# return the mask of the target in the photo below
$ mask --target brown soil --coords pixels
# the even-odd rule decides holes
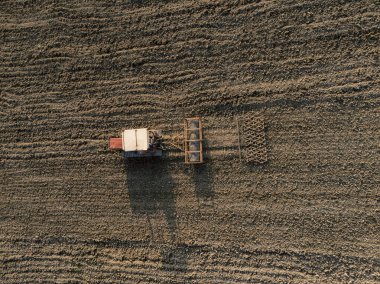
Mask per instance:
[[[380,283],[380,230],[379,226],[380,178],[380,74],[379,70],[380,36],[380,5],[375,1],[147,1],[125,0],[101,1],[5,0],[0,2],[0,155],[0,283],[341,283]],[[206,164],[198,167],[184,166],[181,153],[170,149],[162,160],[125,163],[120,153],[107,151],[108,137],[117,137],[124,128],[151,127],[164,130],[169,137],[182,131],[182,118],[198,114],[204,118],[206,145]],[[268,161],[263,164],[240,164],[237,146],[236,116],[261,114],[265,119],[265,133]]]

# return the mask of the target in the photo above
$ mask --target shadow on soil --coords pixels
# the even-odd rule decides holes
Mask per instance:
[[[202,199],[211,199],[214,197],[214,193],[212,185],[213,183],[213,173],[212,162],[209,157],[207,150],[208,146],[206,138],[203,142],[203,149],[206,149],[204,153],[205,163],[198,165],[194,165],[192,172],[192,179],[195,186],[195,191],[197,198]]]
[[[205,164],[196,165],[190,165],[189,171],[188,171],[192,179],[195,188],[195,192],[198,202],[199,209],[199,214],[205,214],[209,214],[209,212],[207,213],[207,208],[209,209],[214,207],[213,202],[214,197],[213,180],[213,165],[208,153],[207,150],[204,153]],[[203,140],[203,149],[208,149],[207,140]]]
[[[212,185],[212,168],[211,163],[206,164],[198,165],[193,168],[193,172],[192,179],[195,186],[195,192],[197,197],[200,198],[205,199],[209,199],[214,197],[214,193]]]
[[[133,213],[141,216],[145,216],[149,219],[150,216],[158,214],[162,212],[164,214],[170,235],[171,239],[175,240],[177,226],[176,221],[175,196],[174,193],[174,182],[170,174],[170,170],[168,168],[168,161],[158,158],[148,159],[126,159],[125,164],[128,192],[130,199],[130,205]],[[152,232],[156,234],[161,232]],[[157,228],[152,228],[153,230]]]
[[[185,272],[186,272],[188,263],[188,256],[189,252],[187,247],[182,245],[176,245],[178,246],[167,248],[165,248],[162,252],[162,270],[166,271]]]

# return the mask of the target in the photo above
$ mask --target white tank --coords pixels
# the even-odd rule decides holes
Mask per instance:
[[[130,151],[144,151],[148,150],[149,146],[149,142],[148,129],[146,128],[143,128],[139,129],[132,129],[124,130],[122,134],[122,142],[123,150],[127,152]]]

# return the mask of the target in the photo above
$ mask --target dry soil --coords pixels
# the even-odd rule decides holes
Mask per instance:
[[[380,283],[380,277],[380,141],[380,4],[378,0],[260,1],[165,1],[110,0],[106,1],[2,0],[0,4],[0,179],[0,283]],[[162,160],[126,162],[120,153],[108,151],[108,137],[118,137],[124,128],[151,127],[164,130],[167,137],[181,133],[183,117],[201,115],[205,124],[206,163],[200,167],[184,166],[181,153],[173,149],[168,150]],[[264,116],[268,162],[261,164],[239,162],[235,117]]]

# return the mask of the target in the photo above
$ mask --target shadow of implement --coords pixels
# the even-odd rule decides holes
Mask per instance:
[[[210,158],[208,143],[207,139],[204,139],[203,142],[204,155],[205,159],[205,163],[198,165],[194,165],[192,171],[192,178],[195,188],[196,195],[198,199],[211,199],[214,197],[214,193],[212,185],[213,183],[213,169],[212,162]]]

